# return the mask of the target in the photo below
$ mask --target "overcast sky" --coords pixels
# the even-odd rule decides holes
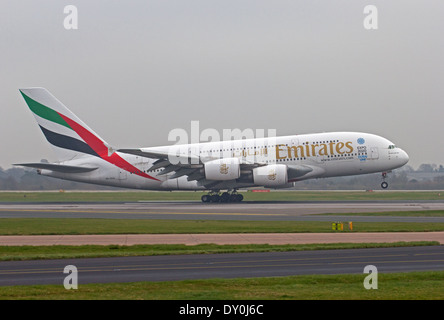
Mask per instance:
[[[0,126],[1,168],[10,168],[12,163],[39,161],[43,158],[56,159],[17,89],[24,87],[37,86],[45,87],[110,144],[119,148],[155,146],[169,144],[168,135],[172,129],[181,128],[189,131],[191,121],[200,121],[200,129],[215,128],[222,133],[222,129],[276,129],[278,135],[284,135],[331,131],[362,131],[384,136],[408,152],[411,165],[416,168],[421,163],[444,164],[444,18],[444,1],[411,1],[401,0],[381,1],[245,0],[59,1],[4,1],[0,2],[0,87],[1,107]],[[364,29],[364,6],[374,4],[378,10],[378,30]],[[65,18],[64,7],[71,4],[78,8],[78,30],[66,30],[63,23]]]

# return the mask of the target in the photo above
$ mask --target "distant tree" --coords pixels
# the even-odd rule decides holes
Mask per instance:
[[[415,171],[413,167],[409,165],[404,165],[404,166],[398,169],[397,170],[397,171],[404,172],[408,172],[410,173]]]
[[[434,171],[434,167],[436,167],[436,165],[428,164],[421,164],[418,169],[417,171],[422,172],[432,172]]]

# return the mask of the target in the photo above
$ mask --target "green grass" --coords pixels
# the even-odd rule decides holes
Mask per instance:
[[[383,216],[414,217],[444,217],[444,210],[422,210],[418,211],[398,211],[376,212],[370,212],[348,213],[341,213],[338,215],[344,216]],[[324,214],[321,215],[337,215],[339,214],[337,213],[328,213]]]
[[[380,299],[384,300],[399,299],[444,299],[444,271],[411,273],[379,274],[379,290],[365,290],[362,285],[365,275],[319,275],[246,279],[222,279],[164,282],[147,282],[112,284],[79,284],[79,290],[65,290],[62,285],[0,287],[0,299],[42,299],[46,300],[57,299],[146,299],[203,300],[210,299],[221,300],[256,299],[260,300],[311,299]],[[298,222],[224,221],[212,221],[150,220],[76,219],[6,219],[1,219],[0,234],[6,235],[70,234],[177,233],[233,233],[266,232],[332,232],[330,222]],[[274,246],[266,245],[222,246],[208,244],[193,246],[176,245],[106,246],[90,246],[0,247],[0,260],[64,258],[103,256],[125,256],[136,255],[209,253],[230,252],[307,250],[369,247],[376,244],[343,244]],[[0,202],[56,202],[189,200],[200,201],[201,192],[15,192],[1,192]],[[440,192],[312,192],[287,191],[264,193],[244,193],[245,201],[330,201],[355,200],[442,200]],[[444,231],[444,223],[385,223],[353,222],[354,232]],[[412,215],[425,216],[443,216],[444,211],[423,211]],[[369,213],[385,215],[411,215],[411,211],[388,213]],[[395,245],[430,245],[436,243],[399,243]],[[376,246],[392,246],[395,244],[379,244]]]
[[[109,201],[113,202],[126,201],[155,201],[174,200],[178,201],[185,200],[199,201],[204,192],[186,192],[182,191],[168,192],[129,191],[107,192],[73,192],[0,192],[0,202],[76,202]],[[379,191],[375,192],[355,191],[351,192],[347,191],[283,191],[273,192],[262,193],[244,192],[244,201],[318,201],[363,200],[440,200],[444,199],[444,192],[434,191],[420,191],[416,192],[394,191]]]
[[[322,244],[280,245],[259,244],[245,245],[223,245],[209,244],[189,245],[173,244],[120,246],[118,245],[92,245],[70,246],[55,245],[51,246],[0,246],[0,261],[25,260],[48,259],[92,258],[93,257],[116,257],[166,255],[189,254],[205,254],[224,253],[257,252],[297,251],[310,250],[354,249],[361,248],[377,248],[409,246],[420,246],[439,245],[439,242],[429,242],[426,241],[422,242],[371,243],[356,244],[350,243]]]
[[[174,220],[173,224],[171,220],[90,219],[38,218],[1,218],[0,235],[58,235],[67,234],[71,235],[90,234],[176,234],[199,233],[280,233],[314,233],[337,232],[332,230],[331,222],[315,221],[254,221],[200,220]],[[444,231],[444,223],[394,222],[353,222],[353,232],[399,232]],[[350,232],[345,222],[343,232]],[[353,221],[352,216],[349,220]]]
[[[362,283],[367,274],[327,275],[309,275],[284,277],[198,280],[159,282],[150,282],[99,284],[82,284],[79,278],[79,290],[65,290],[62,284],[56,285],[0,287],[0,300],[10,299],[15,300],[19,299],[62,300],[68,299],[77,300],[110,300],[114,299],[125,300],[216,300],[327,300],[424,300],[444,300],[444,271],[428,272],[394,273],[378,273],[378,290],[365,290]],[[347,309],[338,311],[348,313]]]

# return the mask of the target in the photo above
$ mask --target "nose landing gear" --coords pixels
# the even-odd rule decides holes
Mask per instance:
[[[388,184],[385,180],[387,177],[387,172],[383,172],[382,174],[383,182],[381,184],[381,188],[386,189],[388,188]]]

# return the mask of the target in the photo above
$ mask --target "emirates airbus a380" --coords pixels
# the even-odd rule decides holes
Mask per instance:
[[[109,145],[49,92],[43,88],[28,88],[19,90],[34,115],[40,128],[47,140],[54,148],[59,161],[54,163],[24,163],[15,165],[37,168],[39,174],[62,179],[118,187],[152,190],[209,190],[208,194],[202,196],[202,202],[229,202],[242,201],[242,195],[237,193],[236,189],[251,187],[284,188],[293,186],[295,182],[308,179],[363,174],[381,172],[384,179],[387,172],[405,165],[409,159],[407,153],[385,138],[373,134],[354,132],[335,132],[213,142],[132,149],[115,149]],[[381,188],[387,188],[387,182],[382,181]]]

